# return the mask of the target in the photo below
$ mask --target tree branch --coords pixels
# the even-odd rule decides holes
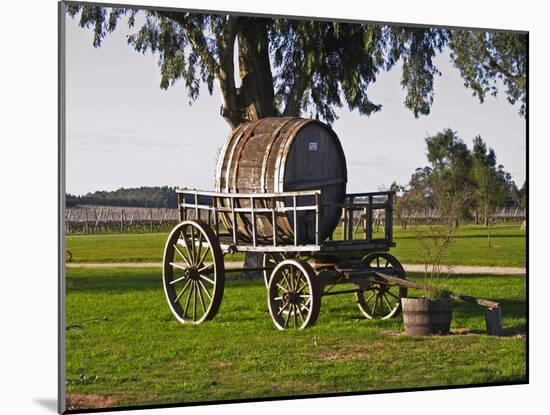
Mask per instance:
[[[217,69],[219,65],[215,58],[209,50],[202,30],[194,24],[182,14],[178,13],[163,11],[152,11],[158,18],[163,17],[171,20],[179,25],[186,33],[189,40],[201,58],[207,65],[213,69]]]
[[[485,42],[486,41],[482,41],[484,55],[489,59],[489,65],[490,69],[495,70],[500,72],[507,77],[507,78],[516,82],[524,82],[524,77],[518,74],[513,74],[507,69],[500,65],[497,60],[493,57],[488,48]]]
[[[301,106],[304,94],[307,88],[307,82],[310,78],[310,73],[305,74],[305,69],[302,64],[301,67],[296,72],[294,83],[291,88],[288,94],[284,111],[283,112],[283,116],[299,116],[301,111]]]

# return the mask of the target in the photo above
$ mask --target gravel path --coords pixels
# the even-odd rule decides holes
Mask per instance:
[[[508,267],[475,266],[457,265],[450,265],[450,272],[451,274],[500,275],[526,275],[526,268]],[[157,268],[162,268],[162,263],[158,262],[127,262],[123,263],[66,263],[67,268],[115,268],[119,267],[132,268],[142,268],[146,267]],[[407,272],[423,272],[425,267],[421,264],[402,264]],[[233,262],[227,261],[225,264],[227,270],[234,268],[242,268],[243,262]]]

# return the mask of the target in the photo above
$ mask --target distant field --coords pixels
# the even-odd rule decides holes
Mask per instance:
[[[458,236],[453,246],[449,249],[447,263],[461,265],[505,266],[524,267],[526,262],[526,244],[525,231],[520,230],[520,225],[516,223],[495,225],[491,230],[491,248],[488,247],[487,228],[483,226],[467,225],[459,227]],[[67,249],[72,253],[72,262],[104,263],[115,262],[157,262],[162,260],[164,246],[168,233],[145,233],[123,234],[111,234],[83,235],[71,235],[66,237]],[[413,232],[395,227],[394,236],[397,246],[391,251],[402,263],[422,263],[423,259],[418,241]],[[228,260],[237,260],[242,259],[242,255],[227,256]],[[338,238],[338,231],[334,237]]]
[[[417,338],[402,336],[402,318],[375,322],[362,318],[351,294],[323,298],[320,317],[317,325],[301,332],[280,332],[274,328],[267,310],[265,289],[260,281],[227,282],[221,309],[213,321],[197,326],[182,326],[171,316],[165,301],[158,269],[69,269],[67,279],[67,392],[107,398],[114,406],[280,396],[483,383],[520,382],[525,380],[526,277],[453,277],[447,285],[458,291],[499,301],[503,308],[503,324],[508,336],[494,337],[478,334],[485,326],[482,308],[461,302],[455,304],[453,325],[454,335]]]

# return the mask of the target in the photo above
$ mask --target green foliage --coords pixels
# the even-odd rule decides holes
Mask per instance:
[[[431,164],[431,172],[429,180],[434,197],[435,206],[441,215],[452,215],[459,219],[465,215],[470,203],[470,195],[474,186],[470,174],[472,163],[470,151],[464,142],[459,138],[455,132],[446,128],[444,131],[426,139],[428,160]],[[460,207],[456,204],[460,202]]]
[[[472,89],[474,94],[482,103],[487,94],[496,96],[498,92],[498,80],[502,81],[506,89],[505,91],[508,101],[512,104],[521,102],[519,113],[525,117],[526,112],[527,54],[527,36],[512,33],[496,32],[466,31],[459,30],[451,32],[449,45],[452,52],[451,56],[454,64],[459,70],[464,80],[465,86]]]
[[[454,65],[459,68],[466,84],[483,100],[486,92],[496,93],[495,78],[503,78],[510,103],[522,102],[521,114],[525,114],[525,35],[462,31],[456,32],[438,28],[403,27],[377,24],[355,24],[214,14],[111,8],[94,5],[71,5],[67,6],[67,13],[74,18],[80,13],[79,25],[94,31],[94,46],[99,47],[108,33],[114,31],[123,16],[127,16],[127,25],[133,29],[137,16],[143,21],[142,26],[128,37],[128,44],[140,53],[156,52],[161,72],[160,88],[167,88],[179,80],[184,82],[191,102],[197,99],[203,84],[212,94],[214,79],[219,81],[223,99],[222,115],[233,127],[244,121],[270,116],[296,116],[307,113],[310,117],[319,118],[331,124],[337,117],[334,109],[346,104],[351,109],[367,116],[382,108],[369,98],[368,89],[380,72],[390,70],[399,60],[403,61],[401,83],[406,93],[404,104],[416,117],[429,114],[434,97],[434,77],[440,73],[433,63],[434,57],[447,45],[451,47]],[[235,86],[233,54],[237,46],[241,87]]]
[[[78,196],[67,194],[66,199],[67,206],[82,205],[101,205],[120,206],[143,207],[176,208],[177,202],[175,188],[166,186],[160,187],[149,187],[143,186],[138,188],[123,188],[113,191],[98,191],[84,195]]]
[[[473,179],[476,183],[475,200],[477,209],[481,209],[483,211],[486,225],[488,226],[490,210],[494,208],[497,204],[502,204],[507,196],[512,194],[511,174],[505,172],[502,165],[497,166],[496,155],[493,149],[487,147],[481,136],[477,136],[474,140],[472,155],[473,160],[472,173]]]
[[[480,136],[474,138],[471,151],[452,129],[446,129],[426,138],[427,156],[430,166],[416,169],[407,186],[394,186],[399,190],[396,208],[398,221],[402,224],[406,221],[400,217],[406,212],[422,212],[426,215],[429,210],[435,209],[440,213],[448,216],[449,212],[458,201],[462,200],[463,208],[458,220],[474,216],[478,218],[478,214],[481,210],[487,222],[490,214],[495,207],[511,201],[518,206],[525,207],[525,191],[518,190],[509,173],[505,171],[503,166],[498,164],[494,150],[489,148]]]
[[[451,298],[452,291],[448,290],[448,289],[436,287],[433,291],[429,293],[429,298],[433,300],[442,299],[446,299]]]

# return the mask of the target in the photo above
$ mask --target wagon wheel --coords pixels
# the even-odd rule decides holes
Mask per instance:
[[[214,317],[218,310],[223,296],[224,282],[224,268],[223,257],[219,242],[211,229],[205,222],[198,220],[187,220],[178,224],[172,231],[169,236],[165,247],[163,265],[163,280],[164,290],[170,310],[177,320],[183,323],[190,323],[199,324]]]
[[[268,301],[269,311],[276,327],[281,330],[288,328],[303,329],[315,323],[318,317],[320,309],[321,291],[315,272],[307,262],[299,259],[286,259],[279,263],[273,271],[270,278],[268,289]]]
[[[274,268],[281,262],[286,259],[295,257],[295,254],[286,254],[278,252],[268,252],[263,254],[262,265],[265,268],[273,268],[270,270],[264,270],[263,272],[264,282],[267,289],[269,286],[269,281],[272,274]]]
[[[376,279],[370,283],[367,289],[356,293],[356,298],[358,306],[365,317],[369,319],[384,320],[398,315],[401,311],[401,298],[407,297],[407,288],[385,284]],[[405,278],[405,272],[400,262],[393,256],[387,253],[373,253],[366,256],[362,259],[367,268],[378,272],[396,276],[400,278]]]

